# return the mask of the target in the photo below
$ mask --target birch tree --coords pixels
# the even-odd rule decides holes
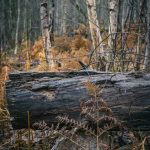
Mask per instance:
[[[149,8],[150,4],[150,1],[148,0],[147,1],[147,13],[146,17],[147,21],[147,29],[146,44],[145,56],[144,65],[144,70],[148,71],[149,73],[150,69],[150,6]]]
[[[146,8],[145,10],[146,7],[145,2],[146,4],[146,0],[141,0],[139,3],[139,7],[138,9],[139,15],[139,19],[138,23],[139,21],[138,29],[137,44],[136,49],[135,64],[135,69],[136,71],[140,70],[141,62],[140,64],[141,60],[141,55],[142,51],[141,48],[142,50],[141,44],[142,46],[142,35],[141,37],[142,32],[142,28],[144,28],[143,23],[144,25],[143,18],[146,18],[142,16],[144,15],[142,14],[146,14],[145,12]],[[147,19],[149,19],[148,17]]]
[[[45,55],[46,62],[47,66],[47,69],[51,69],[49,68],[54,66],[54,64],[53,58],[51,50],[52,46],[50,35],[52,27],[52,19],[50,15],[49,17],[48,5],[48,1],[46,0],[41,0],[40,11],[41,19],[41,23],[42,35],[44,43]]]
[[[104,51],[102,43],[102,37],[100,31],[100,27],[97,16],[96,7],[96,1],[94,0],[86,0],[87,6],[88,18],[90,29],[91,36],[92,40],[93,47],[95,51],[96,64],[97,63],[99,62],[97,61],[101,61],[100,58],[101,60],[100,56],[101,58],[104,54]],[[98,65],[97,68],[98,70]],[[101,57],[100,55],[101,53]]]
[[[113,56],[115,48],[116,38],[117,34],[118,20],[118,16],[119,0],[109,0],[109,24],[110,22],[109,27],[109,35],[108,44],[110,51],[107,56],[108,56],[108,61],[113,61],[113,57],[115,56]],[[109,67],[110,67],[110,63],[108,63],[107,66],[106,70],[108,71]]]
[[[15,43],[15,49],[14,54],[17,54],[18,50],[18,34],[19,30],[20,18],[20,0],[18,0],[18,12],[16,26],[16,30]]]

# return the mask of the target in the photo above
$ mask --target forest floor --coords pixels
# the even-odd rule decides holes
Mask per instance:
[[[90,60],[89,56],[91,56],[91,41],[86,38],[82,37],[81,35],[77,35],[75,38],[67,37],[58,37],[54,40],[56,41],[55,45],[57,45],[52,49],[53,57],[54,55],[55,66],[51,71],[57,72],[66,71],[68,72],[76,70],[82,70],[83,68],[82,64],[83,64],[90,67],[88,69],[93,68],[91,69],[95,68],[95,61],[94,59]],[[11,70],[14,72],[25,71],[23,72],[33,71],[38,72],[42,71],[47,71],[45,65],[45,57],[43,49],[43,45],[42,38],[39,38],[30,48],[26,48],[26,41],[20,45],[20,52],[17,56],[16,59],[10,57],[9,56],[7,61],[6,62],[8,61],[11,67]],[[10,68],[7,66],[5,66],[1,69],[0,74],[0,142],[6,143],[6,141],[1,141],[1,137],[2,137],[4,133],[6,128],[10,127],[10,116],[5,104],[7,103],[5,99],[5,83],[8,79],[8,74],[9,76]],[[25,145],[26,149],[30,149],[30,139],[28,137],[30,133],[32,138],[36,132],[30,129],[21,129],[23,130],[15,131],[16,142],[17,141],[15,146]],[[135,60],[136,52],[135,54],[136,45],[132,44],[136,39],[133,35],[128,37],[128,49],[131,49],[131,54],[130,56],[127,52],[126,57],[127,61],[128,62],[124,63],[127,71],[131,71],[134,70]],[[122,64],[120,58],[120,52],[118,49],[118,57],[116,57],[116,71],[120,71],[122,69],[120,69]],[[0,150],[3,150],[4,150],[4,147],[1,148],[1,143],[0,144]],[[26,143],[21,143],[23,142],[22,137],[24,138]],[[141,60],[143,60],[143,56],[141,56]],[[27,53],[31,55],[28,57]],[[42,134],[43,133],[38,132],[38,134]],[[60,140],[59,138],[56,142],[57,145],[58,140]],[[12,138],[12,132],[11,134],[11,140]],[[9,141],[7,137],[7,143]],[[47,141],[45,145],[49,143]],[[107,39],[105,42],[107,43]],[[44,148],[41,149],[45,150]]]
[[[47,150],[51,148],[49,147],[54,147],[59,145],[60,144],[67,144],[64,146],[67,146],[71,143],[67,143],[64,138],[57,138],[57,136],[55,136],[51,139],[47,138],[48,135],[45,134],[45,130],[44,132],[42,132],[38,130],[33,130],[29,127],[28,129],[23,129],[15,131],[11,129],[10,132],[6,132],[10,134],[5,134],[5,139],[2,141],[0,141],[0,150],[5,150],[5,147],[9,148],[10,145],[7,143],[11,142],[11,147],[13,147],[13,149],[17,149],[18,148],[30,150],[31,148],[31,147],[36,150],[41,150],[39,149]],[[2,119],[5,123],[5,124],[1,124],[1,129],[4,129],[5,132],[6,127],[5,125],[7,125],[7,127],[9,127],[8,122],[6,122],[10,120],[8,111],[7,111],[6,107],[4,107],[6,103],[5,98],[5,82],[8,78],[9,72],[10,71],[9,67],[6,66],[2,68],[2,71],[0,81],[1,79],[0,85],[1,89],[0,93],[1,97],[1,107],[0,111],[1,117],[0,115],[0,120]],[[143,143],[145,144],[146,139],[144,138],[143,137],[137,145],[144,146],[142,145]],[[44,122],[40,125],[46,129],[46,128],[49,130]],[[39,143],[41,142],[41,135],[44,140],[42,140],[43,143]],[[35,136],[37,137],[39,136],[40,138],[34,138]],[[3,132],[0,133],[1,134],[0,136],[2,136]],[[69,150],[73,150],[71,149],[66,149]],[[129,150],[131,149],[127,149],[125,150]],[[140,150],[144,150],[146,149],[142,149]],[[4,144],[5,146],[1,145]],[[31,117],[29,116],[28,116],[29,118]],[[32,145],[31,143],[32,140]],[[34,144],[37,143],[39,144]],[[5,118],[5,122],[4,120]],[[104,144],[103,146],[105,146]]]

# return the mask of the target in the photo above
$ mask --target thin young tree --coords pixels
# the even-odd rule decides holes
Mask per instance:
[[[139,14],[139,19],[138,23],[139,21],[138,30],[137,43],[136,50],[135,65],[135,70],[138,71],[140,70],[141,64],[141,55],[142,51],[141,48],[142,50],[141,44],[142,46],[142,35],[141,37],[142,32],[142,28],[144,28],[143,23],[144,25],[144,19],[143,21],[144,17],[145,19],[144,14],[147,14],[145,13],[146,7],[145,3],[146,5],[146,0],[141,0],[139,3],[139,12],[138,10]]]
[[[87,8],[88,15],[88,19],[89,23],[91,36],[92,40],[93,47],[95,51],[95,55],[97,67],[95,68],[98,69],[98,62],[104,54],[104,51],[102,41],[102,36],[100,31],[100,27],[97,15],[96,8],[96,1],[94,0],[86,0]]]
[[[41,21],[41,25],[42,35],[44,43],[45,57],[46,61],[47,69],[51,69],[49,68],[54,66],[54,63],[51,48],[52,50],[52,44],[50,36],[52,28],[52,17],[53,16],[49,15],[48,11],[49,13],[48,8],[48,0],[41,0],[40,11]]]
[[[20,19],[20,0],[18,0],[18,12],[16,26],[16,30],[15,43],[15,47],[14,54],[17,54],[18,50],[18,35],[19,31]]]
[[[108,65],[107,63],[106,71],[108,71],[108,70],[110,66],[110,65],[109,61],[113,61],[115,56],[114,57],[115,52],[116,36],[117,36],[118,20],[118,16],[119,4],[119,0],[109,0],[109,5],[108,3],[109,7],[109,35],[108,44],[110,51],[107,56],[108,56],[107,61],[108,59]]]
[[[53,47],[54,43],[54,23],[55,19],[54,21],[55,15],[55,0],[51,0],[51,5],[50,18],[50,25],[51,23],[50,30],[50,38],[51,44]]]
[[[147,29],[146,44],[145,56],[144,63],[144,68],[143,69],[149,72],[150,70],[150,10],[149,5],[150,7],[150,1],[148,0],[147,1],[147,12],[146,16],[147,22]]]

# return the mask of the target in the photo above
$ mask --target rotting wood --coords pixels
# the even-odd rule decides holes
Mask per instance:
[[[102,95],[103,98],[108,104],[112,109],[114,113],[119,119],[123,121],[136,130],[150,130],[150,118],[149,120],[150,112],[150,74],[114,74],[101,72],[90,72],[80,71],[82,72],[58,73],[37,73],[33,72],[25,73],[16,73],[10,74],[9,79],[6,84],[6,94],[8,105],[9,110],[12,118],[14,118],[12,122],[14,128],[18,129],[19,128],[27,127],[26,112],[30,110],[31,116],[31,123],[44,120],[49,124],[58,122],[55,117],[59,115],[68,115],[73,118],[80,119],[80,107],[79,107],[81,98],[88,101],[89,97],[85,87],[85,83],[89,80],[99,85],[105,86]],[[48,91],[51,96],[47,95]],[[87,74],[91,74],[90,76]]]

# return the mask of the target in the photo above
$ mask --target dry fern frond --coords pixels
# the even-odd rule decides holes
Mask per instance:
[[[88,82],[85,83],[85,86],[87,91],[89,95],[93,96],[97,96],[100,90],[100,87],[96,86],[94,83],[88,81]]]
[[[6,104],[5,97],[5,82],[8,78],[9,72],[10,70],[8,66],[5,66],[1,68],[2,73],[1,71],[0,76],[1,77],[0,80],[0,126],[4,126],[5,123],[10,121],[10,115],[8,110],[5,105]]]
[[[71,49],[70,42],[71,44],[71,38],[70,38],[66,36],[62,37],[56,37],[55,40],[55,51],[57,51],[59,53],[68,52],[69,53]]]
[[[78,37],[77,35],[73,41],[72,40],[71,47],[72,52],[73,51],[77,51],[81,49],[82,48],[83,48],[87,51],[89,49],[89,45],[88,40],[84,39],[82,36],[78,35]]]
[[[87,143],[89,143],[89,138],[91,138],[91,142],[96,146],[103,149],[110,149],[110,147],[106,140],[105,139],[110,137],[108,136],[113,136],[113,132],[116,132],[116,130],[122,130],[124,129],[122,124],[118,119],[113,116],[112,111],[107,105],[107,103],[101,98],[97,96],[96,97],[96,99],[92,96],[92,98],[86,102],[82,101],[81,102],[80,106],[81,110],[81,120],[77,121],[73,119],[71,119],[67,116],[59,116],[57,117],[58,121],[59,122],[57,126],[52,125],[51,127],[48,127],[46,123],[44,122],[39,123],[34,125],[37,126],[43,131],[47,133],[46,136],[57,137],[63,137],[63,140],[69,140],[69,141],[82,149],[87,149]],[[100,88],[95,85],[92,83],[88,83],[87,86],[91,95],[96,95],[97,95],[97,91],[99,93]],[[126,145],[126,147],[130,147],[133,145]]]

